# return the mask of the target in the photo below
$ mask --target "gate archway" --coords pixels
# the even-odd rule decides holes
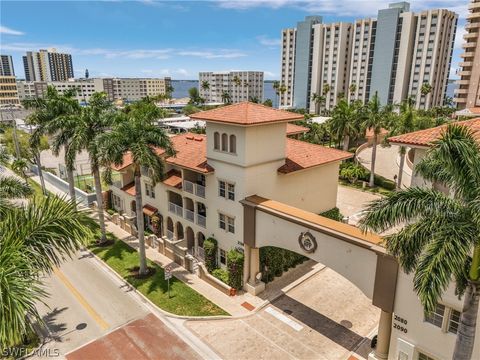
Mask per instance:
[[[360,289],[368,298],[372,300],[372,304],[381,309],[376,353],[377,359],[386,359],[388,355],[393,310],[398,270],[398,264],[394,258],[386,253],[385,249],[381,245],[382,239],[377,235],[363,232],[355,227],[345,224],[278,202],[254,195],[249,197],[242,201],[244,208],[244,230],[245,266],[244,271],[245,287],[248,292],[258,294],[264,290],[265,284],[259,280],[259,248],[265,246],[273,246],[283,248],[298,253],[325,265],[344,277]]]

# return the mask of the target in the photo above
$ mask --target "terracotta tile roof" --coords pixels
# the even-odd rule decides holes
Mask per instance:
[[[129,194],[130,195],[134,196],[136,195],[135,186],[134,182],[132,182],[122,187],[121,190]]]
[[[288,138],[287,137],[286,148],[286,157],[285,164],[278,169],[278,172],[285,174],[333,162],[347,159],[353,157],[353,154],[348,152],[326,147]]]
[[[158,212],[158,209],[148,204],[147,204],[143,206],[143,213],[147,215],[147,216],[151,216],[157,212]]]
[[[198,172],[207,173],[213,172],[214,170],[211,166],[207,164],[206,151],[207,151],[206,140],[207,142],[206,135],[201,135],[189,133],[173,136],[171,140],[177,155],[166,158],[166,162],[172,164],[187,168]]]
[[[177,170],[172,169],[166,173],[166,176],[163,182],[165,185],[174,187],[178,189],[182,189],[182,181],[181,172]]]
[[[309,131],[309,128],[293,124],[289,123],[287,123],[287,132],[286,130],[287,135],[293,135],[305,133]]]
[[[176,155],[164,159],[168,163],[173,164],[203,173],[209,173],[215,170],[207,164],[206,155],[206,135],[201,135],[189,133],[186,133],[170,137],[172,144],[176,151]],[[131,153],[127,152],[124,156],[122,165],[118,166],[112,165],[112,169],[119,171],[131,165],[133,161]],[[163,149],[157,148],[155,151],[160,157],[166,153]]]
[[[193,119],[197,119],[201,120],[225,123],[244,126],[278,122],[284,122],[304,119],[303,115],[276,109],[264,105],[248,102],[242,102],[235,104],[221,107],[206,111],[199,112],[189,116]]]
[[[437,127],[413,132],[389,138],[389,141],[394,144],[404,144],[414,146],[430,146],[431,143],[439,138],[444,130],[445,130],[447,126],[446,124]],[[480,118],[468,120],[454,123],[456,124],[469,127],[472,131],[476,139],[480,144]]]
[[[374,245],[382,246],[383,239],[379,235],[369,232],[365,233],[357,227],[333,220],[314,213],[310,212],[282,203],[264,198],[257,195],[246,197],[245,201],[258,205],[259,209],[268,209],[285,214],[318,226],[319,230],[317,231],[326,232],[331,232],[343,235],[348,238],[352,238]],[[372,245],[365,244],[370,247]]]

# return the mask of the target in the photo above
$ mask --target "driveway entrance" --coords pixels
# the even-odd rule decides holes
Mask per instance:
[[[218,353],[224,359],[307,359],[324,360],[347,359],[352,355],[357,359],[367,358],[370,351],[370,334],[375,333],[380,312],[360,290],[346,279],[327,267],[257,313],[247,318],[230,320],[187,321],[186,326]]]

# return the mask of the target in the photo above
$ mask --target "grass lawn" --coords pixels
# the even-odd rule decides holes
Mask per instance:
[[[189,316],[201,316],[230,315],[184,283],[174,277],[170,281],[170,290],[171,298],[168,297],[167,282],[164,278],[164,273],[163,269],[152,261],[148,260],[148,266],[157,269],[154,275],[145,279],[137,279],[130,274],[130,269],[139,265],[139,259],[138,252],[123,242],[118,239],[112,246],[104,247],[91,246],[90,250],[98,256],[139,291],[160,308],[173,314]]]
[[[42,197],[44,196],[40,185],[36,182],[30,178],[28,178],[28,183],[34,192],[33,196],[36,197]]]

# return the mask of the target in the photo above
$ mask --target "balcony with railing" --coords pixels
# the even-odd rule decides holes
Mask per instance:
[[[197,222],[196,220],[197,225],[202,226],[200,227],[206,228],[206,216],[205,216],[198,214],[197,215]]]
[[[182,196],[177,193],[170,191],[168,193],[168,208],[169,212],[174,214],[180,217],[183,217],[183,201]]]
[[[202,174],[187,170],[183,170],[183,174],[184,178],[183,183],[183,190],[187,192],[203,198],[205,198],[205,176]]]

